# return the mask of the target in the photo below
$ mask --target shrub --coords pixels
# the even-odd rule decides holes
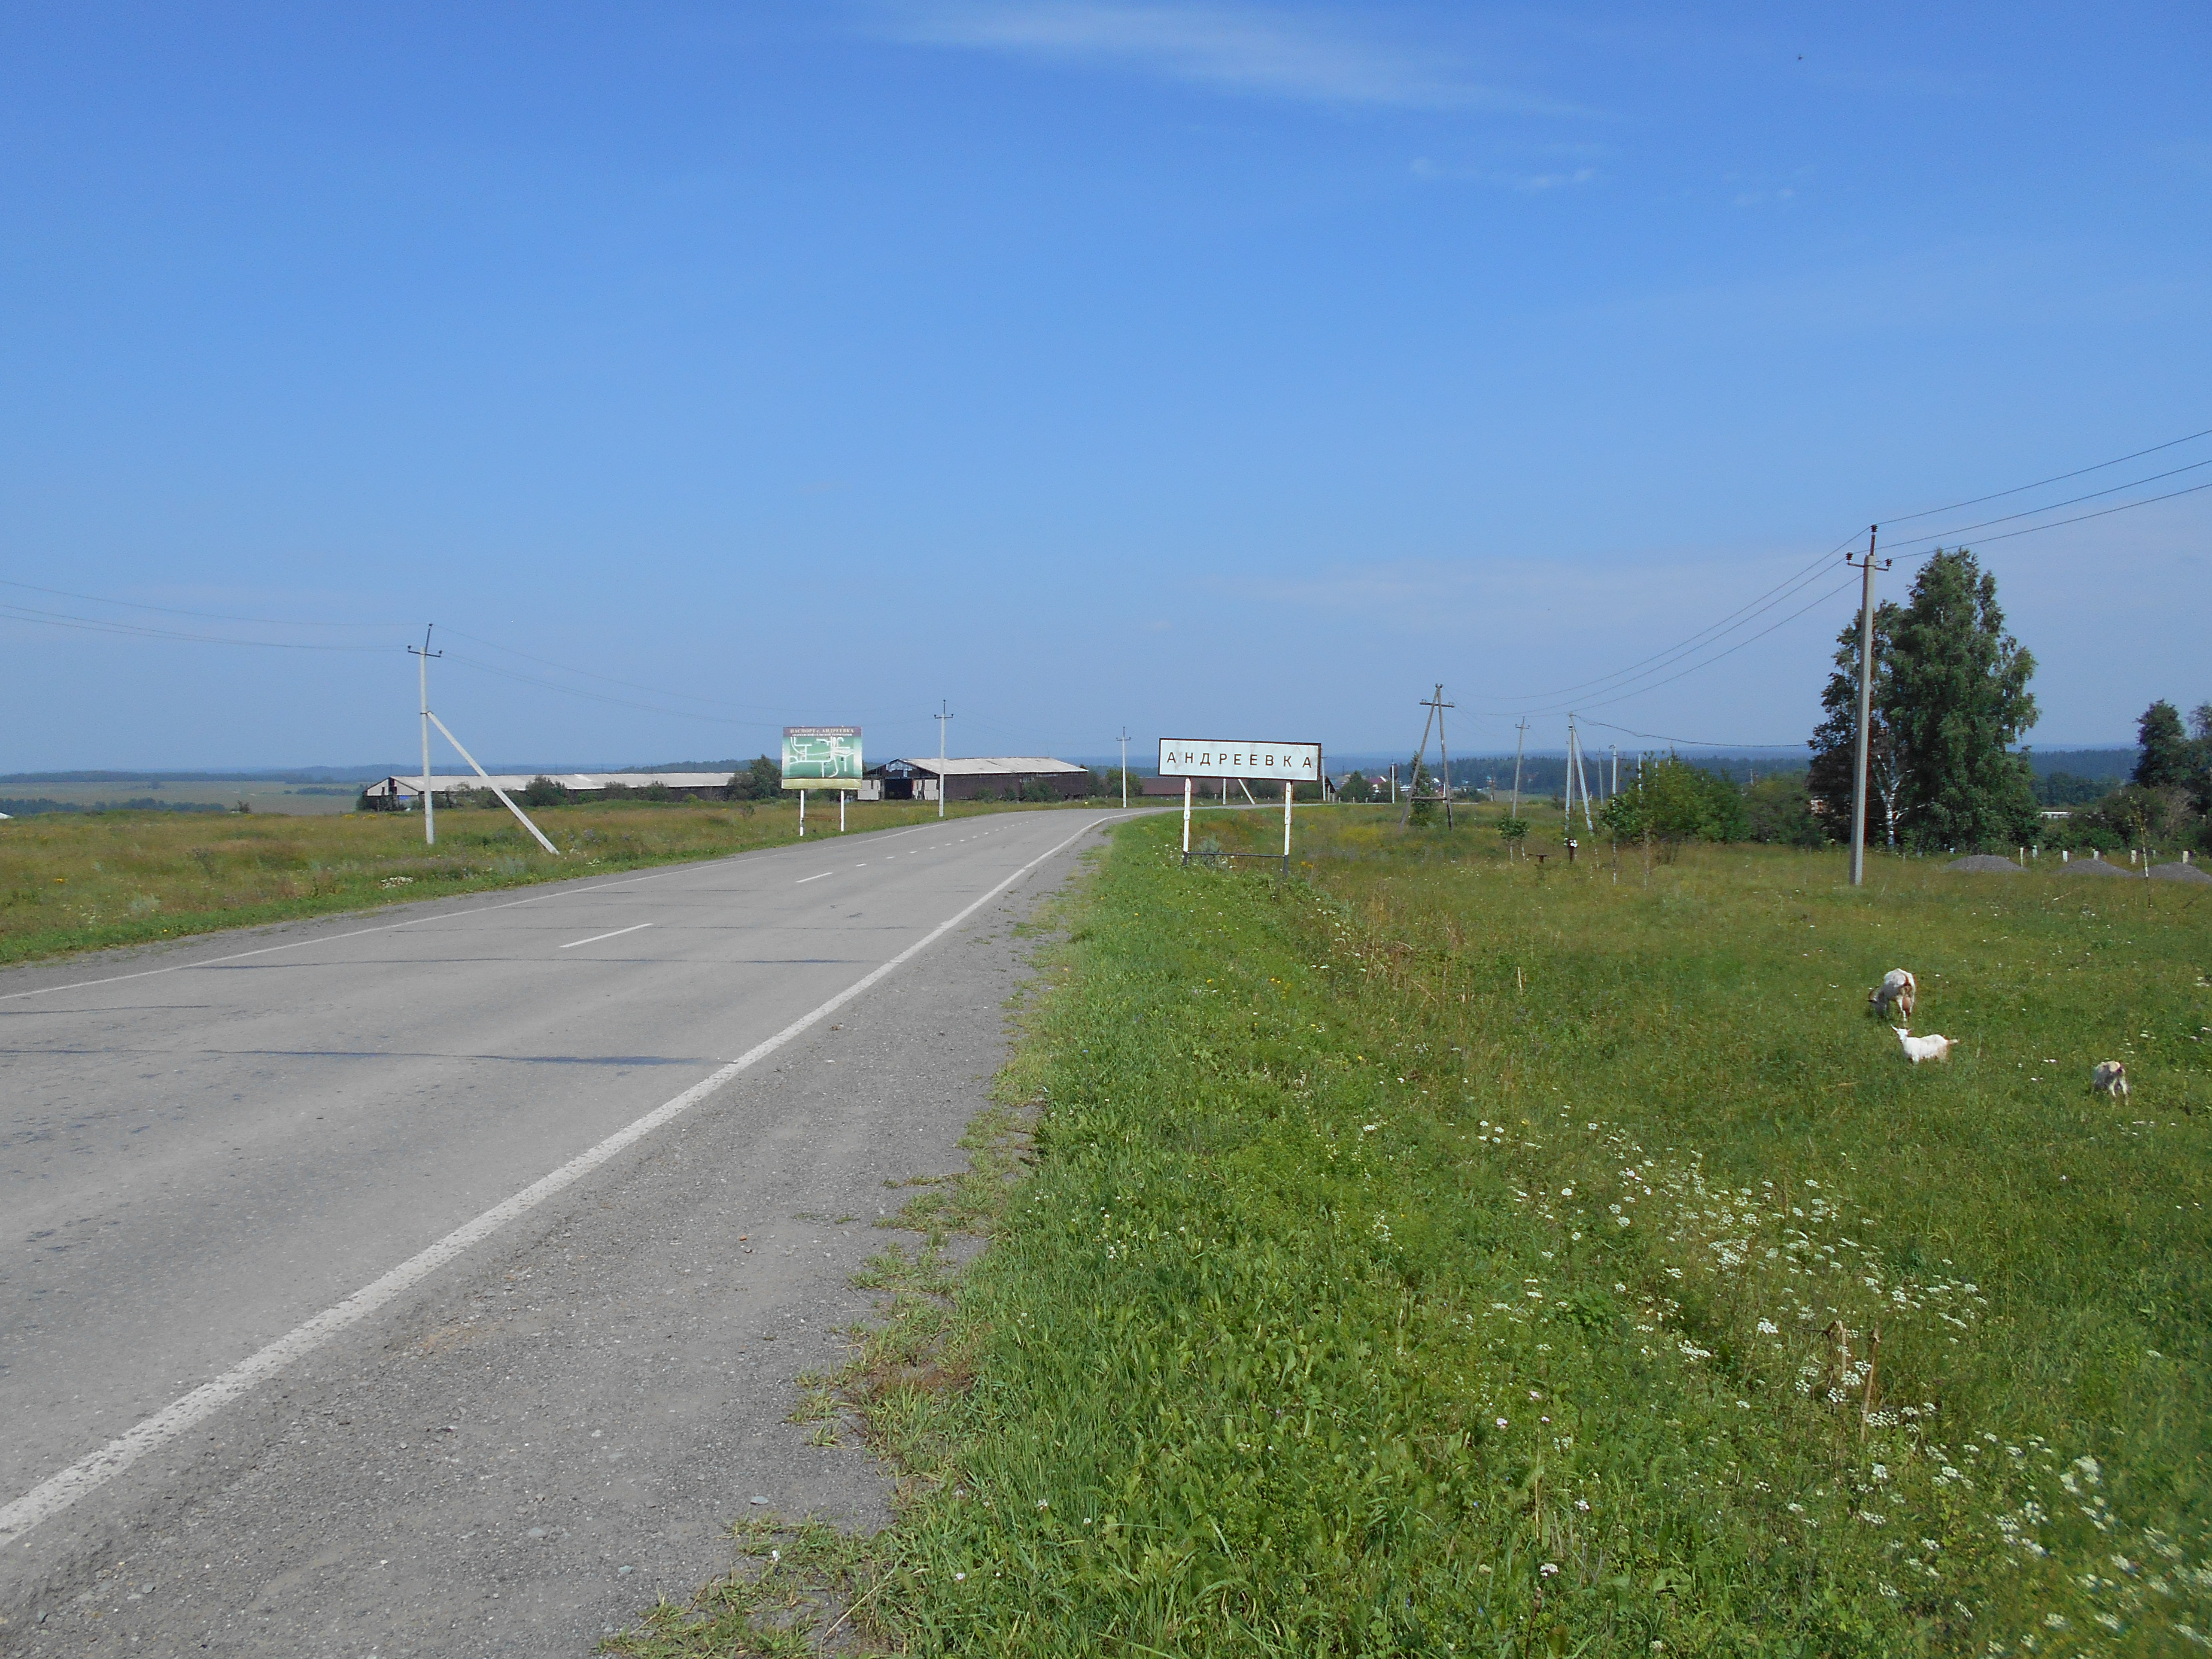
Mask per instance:
[[[1621,839],[1650,838],[1665,842],[1699,841],[1726,842],[1747,839],[1751,825],[1743,797],[1727,779],[1670,755],[1663,758],[1648,757],[1633,787],[1607,802],[1601,815],[1606,825]]]
[[[1789,772],[1761,777],[1746,789],[1744,798],[1749,839],[1762,843],[1817,847],[1825,842],[1823,829],[1812,812],[1805,772]]]
[[[571,793],[567,787],[549,776],[539,775],[532,779],[520,795],[520,803],[527,806],[544,807],[567,804],[572,799]]]

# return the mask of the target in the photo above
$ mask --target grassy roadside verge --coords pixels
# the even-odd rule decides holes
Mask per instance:
[[[1820,854],[1715,848],[1652,870],[1508,866],[1473,836],[1409,835],[1353,813],[1313,816],[1310,881],[1180,870],[1168,823],[1124,827],[1048,961],[1006,1097],[1039,1106],[1035,1173],[976,1187],[966,1222],[996,1237],[947,1298],[918,1279],[854,1378],[874,1435],[908,1474],[902,1522],[839,1571],[872,1637],[913,1653],[2168,1653],[2197,1650],[2212,1632],[2212,1507],[2208,1504],[2206,1028],[2203,902],[2081,878],[1993,880],[1900,866],[1854,895]],[[1966,1039],[1949,1066],[1911,1068],[1864,1008],[1864,985],[1900,962],[1923,975],[1923,1024]],[[2126,1058],[2136,1095],[2117,1105],[2086,1094],[2090,1063]]]
[[[127,812],[40,816],[0,824],[0,964],[438,897],[714,857],[796,842],[797,808],[778,801],[757,805],[616,804],[539,808],[532,815],[565,856],[548,858],[502,809],[441,811],[436,848],[425,847],[418,817],[393,814],[296,817]],[[866,803],[849,808],[849,833],[904,826],[935,817],[929,804]],[[1050,808],[954,802],[948,815]],[[825,817],[817,805],[809,836],[823,835]]]

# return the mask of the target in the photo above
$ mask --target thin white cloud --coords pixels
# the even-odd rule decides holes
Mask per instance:
[[[1410,163],[1410,170],[1416,178],[1432,181],[1464,182],[1502,187],[1529,194],[1589,184],[1599,178],[1595,167],[1585,166],[1570,169],[1534,172],[1457,166],[1420,156]]]
[[[1344,106],[1377,106],[1441,111],[1481,110],[1562,114],[1583,112],[1560,103],[1481,82],[1447,53],[1398,48],[1345,31],[1339,22],[1304,10],[1237,3],[1160,4],[1128,0],[912,0],[884,13],[888,33],[912,42],[993,52],[1054,63],[1104,64],[1236,94]]]

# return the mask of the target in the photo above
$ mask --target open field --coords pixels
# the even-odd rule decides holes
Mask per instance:
[[[793,1562],[714,1606],[773,1605],[776,1577],[817,1560],[900,1650],[929,1653],[2174,1654],[2212,1640],[2212,1385],[2207,1385],[2212,903],[2196,891],[2093,878],[1951,876],[1936,862],[1881,860],[1854,893],[1838,854],[1693,848],[1672,862],[1505,863],[1490,830],[1402,833],[1382,811],[1308,815],[1298,880],[1178,867],[1171,820],[1128,825],[1069,915],[1005,1091],[1037,1107],[1036,1170],[1018,1186],[970,1182],[994,1243],[946,1300],[911,1291],[847,1384],[910,1479],[910,1506],[862,1565],[792,1534]],[[1867,987],[1897,964],[1920,975],[1919,1028],[1961,1040],[1949,1064],[1912,1066],[1866,1006]],[[666,1609],[646,1653],[720,1651]],[[2090,1066],[2124,1059],[2132,1099],[2091,1096]],[[1266,826],[1214,813],[1203,832],[1257,848]]]
[[[112,810],[130,801],[156,799],[173,808],[182,805],[217,806],[231,810],[242,801],[255,813],[318,816],[349,812],[361,791],[358,785],[307,785],[257,779],[228,782],[198,780],[154,780],[126,782],[40,782],[0,783],[0,811],[15,811],[7,800],[49,800],[88,810]]]
[[[411,814],[356,814],[311,817],[147,811],[40,816],[0,823],[0,963],[174,938],[208,931],[730,854],[796,840],[797,806],[775,803],[630,803],[533,808],[532,816],[565,855],[549,859],[502,808],[441,811],[436,848],[424,846],[421,818]],[[915,823],[935,813],[933,805],[870,802],[849,808],[850,833]],[[817,805],[809,816],[809,837],[835,832],[836,810]],[[992,803],[951,803],[950,815],[1030,809]]]

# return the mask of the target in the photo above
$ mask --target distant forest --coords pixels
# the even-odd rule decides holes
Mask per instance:
[[[2132,747],[2028,751],[2039,804],[2054,807],[2097,801],[2128,779],[2136,763],[2138,751]],[[1780,751],[1767,755],[1684,756],[1692,763],[1740,785],[1759,778],[1806,772],[1808,759],[1800,753]],[[1460,788],[1495,787],[1502,794],[1512,787],[1515,757],[1510,753],[1454,757],[1449,766],[1453,785]],[[1565,788],[1566,762],[1562,754],[1525,755],[1521,762],[1522,794],[1542,799],[1560,793]],[[1584,767],[1593,793],[1601,798],[1610,793],[1612,758],[1602,748],[1585,750]],[[1332,776],[1355,767],[1368,776],[1384,776],[1389,763],[1369,756],[1328,763]],[[1637,753],[1623,749],[1619,760],[1624,787],[1632,776]],[[1401,780],[1411,770],[1411,755],[1399,761]]]

